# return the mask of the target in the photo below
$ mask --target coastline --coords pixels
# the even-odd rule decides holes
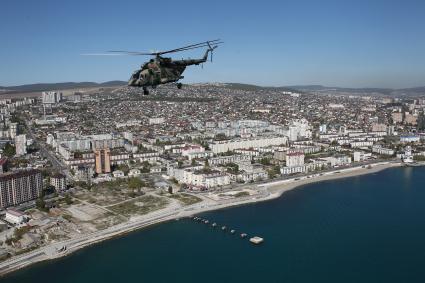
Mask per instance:
[[[157,211],[145,216],[138,217],[136,220],[116,225],[103,230],[84,235],[80,237],[48,245],[35,250],[6,260],[0,263],[0,277],[17,270],[38,262],[55,259],[69,255],[78,250],[91,245],[110,239],[156,224],[179,218],[188,217],[204,212],[232,207],[274,199],[279,197],[286,192],[307,184],[316,183],[324,181],[351,177],[375,173],[390,168],[405,166],[401,163],[381,162],[372,164],[372,168],[355,167],[322,173],[313,174],[306,176],[271,182],[256,185],[257,188],[264,190],[264,195],[231,200],[212,204],[203,202],[171,211]],[[56,249],[66,245],[67,249],[65,252],[57,253]]]

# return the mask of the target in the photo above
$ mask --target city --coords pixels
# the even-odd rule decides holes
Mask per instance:
[[[0,225],[0,255],[4,263],[0,269],[4,273],[35,261],[59,257],[91,243],[158,222],[192,215],[201,211],[264,200],[276,197],[273,185],[306,180],[355,170],[366,171],[381,166],[417,166],[425,162],[425,96],[360,95],[349,93],[331,93],[290,89],[253,88],[235,84],[209,83],[186,85],[180,90],[168,85],[156,88],[150,96],[143,96],[140,90],[123,86],[97,89],[86,93],[85,89],[71,91],[44,91],[33,97],[0,100],[1,113],[0,206],[2,210]]]
[[[348,0],[182,1],[90,0],[1,1],[0,37],[0,283],[41,283],[54,280],[63,283],[179,282],[225,283],[291,282],[361,283],[424,283],[425,274],[425,192],[424,188],[425,164],[425,0]]]

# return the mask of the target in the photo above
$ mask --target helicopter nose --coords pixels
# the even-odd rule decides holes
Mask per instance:
[[[130,80],[128,82],[128,86],[134,86],[136,81],[136,79],[130,78]]]

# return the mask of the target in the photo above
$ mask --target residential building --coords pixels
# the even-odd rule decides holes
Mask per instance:
[[[110,150],[106,148],[107,149],[99,149],[94,151],[95,155],[95,171],[97,174],[106,173],[110,173],[111,171],[111,155]]]
[[[6,210],[5,219],[6,222],[17,225],[21,224],[27,221],[28,217],[27,215],[26,215],[22,212],[16,209],[10,208]]]
[[[210,144],[209,146],[212,152],[216,154],[243,148],[247,149],[252,148],[259,148],[266,147],[274,145],[278,145],[287,144],[289,138],[285,137],[260,137],[258,138],[254,138],[235,140],[216,141]]]
[[[124,172],[120,170],[116,170],[112,172],[113,177],[116,178],[121,178],[125,177]]]
[[[396,123],[402,123],[403,121],[403,114],[400,112],[395,112],[391,114],[393,122]]]
[[[372,126],[372,132],[377,132],[382,131],[386,132],[387,130],[387,125],[379,123],[373,123]]]
[[[300,152],[292,152],[286,154],[286,167],[293,167],[300,166],[304,165],[304,160],[305,156],[304,153]]]
[[[16,155],[18,156],[22,156],[26,154],[27,153],[26,142],[26,135],[24,134],[20,135],[17,135],[15,138]]]
[[[130,169],[128,175],[130,177],[136,177],[140,175],[141,173],[142,172],[138,169]]]
[[[400,136],[400,142],[402,143],[419,142],[420,140],[420,136],[418,135],[402,135],[404,136]]]
[[[50,178],[50,185],[56,188],[54,189],[59,192],[66,190],[66,177],[64,174],[59,173],[52,175]]]
[[[41,172],[38,170],[21,170],[23,171],[8,172],[0,175],[0,208],[6,208],[4,207],[14,206],[35,199],[41,196],[42,191],[43,187],[43,180]]]
[[[335,167],[347,165],[351,164],[351,158],[350,156],[342,155],[337,155],[335,156],[322,158],[322,159],[328,161],[326,162],[330,164],[330,166]]]
[[[375,145],[373,146],[372,147],[372,152],[376,153],[380,155],[388,155],[390,156],[395,154],[395,151],[392,149],[390,149],[382,147],[382,145]]]
[[[208,160],[208,164],[212,166],[223,165],[231,163],[248,162],[252,161],[251,160],[251,156],[247,155],[237,155],[222,156],[211,158]]]
[[[84,182],[91,182],[92,178],[93,178],[94,172],[93,167],[88,165],[78,165],[75,171],[75,176],[76,180]]]
[[[54,104],[59,102],[62,101],[62,93],[55,92],[51,91],[47,92],[42,92],[42,103],[45,104]]]
[[[372,154],[370,153],[366,153],[362,151],[355,151],[353,155],[354,155],[353,158],[354,162],[361,162],[366,160],[372,156]]]
[[[165,122],[165,119],[163,118],[150,118],[149,120],[149,124],[152,125],[157,124],[161,124]]]
[[[15,139],[15,138],[17,134],[17,130],[18,124],[16,123],[10,123],[9,126],[9,135],[11,139]]]

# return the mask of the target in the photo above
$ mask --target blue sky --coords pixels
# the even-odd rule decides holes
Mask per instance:
[[[149,57],[116,56],[102,57],[87,57],[79,54],[112,50],[164,50],[219,37],[226,43],[216,50],[213,63],[198,67],[192,67],[186,71],[184,82],[236,82],[278,86],[306,84],[318,84],[351,87],[409,87],[425,85],[425,1],[360,0],[352,1],[337,0],[259,1],[159,1],[155,0],[123,1],[55,0],[2,0],[0,4],[0,85],[12,85],[43,82],[127,80],[132,72]],[[173,55],[175,58],[190,57],[194,58],[203,55],[203,49]]]

